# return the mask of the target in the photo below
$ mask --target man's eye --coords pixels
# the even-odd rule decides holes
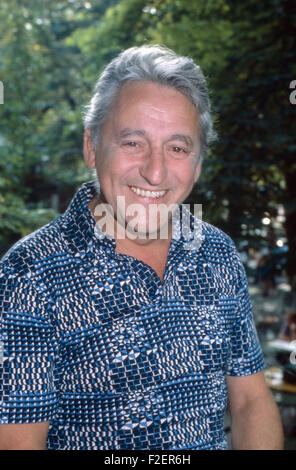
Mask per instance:
[[[178,146],[172,146],[171,149],[172,152],[177,155],[181,157],[186,157],[184,156],[188,155],[189,151],[185,148]]]
[[[131,147],[135,148],[139,146],[139,144],[137,142],[132,141],[124,143],[125,146]]]
[[[135,153],[137,154],[143,150],[143,146],[140,142],[134,141],[123,141],[121,145],[123,150],[129,153],[135,154]]]
[[[129,140],[125,140],[127,141],[122,141],[121,146],[122,151],[126,152],[128,154],[136,156],[142,156],[145,152],[147,149],[147,145],[145,142],[141,141]]]

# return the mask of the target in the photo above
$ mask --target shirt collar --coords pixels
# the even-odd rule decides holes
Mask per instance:
[[[63,229],[70,251],[75,255],[85,256],[96,248],[98,244],[98,240],[95,235],[96,223],[94,218],[88,206],[89,203],[97,194],[94,180],[84,183],[81,187],[75,194],[71,202],[63,216]],[[102,242],[110,245],[110,240],[106,238]],[[114,249],[115,247],[115,239],[114,241]]]
[[[104,245],[106,249],[115,252],[116,246],[115,239],[111,236],[104,233],[96,223],[94,218],[88,206],[89,202],[97,195],[96,184],[95,180],[84,183],[76,193],[66,211],[63,215],[63,231],[66,237],[70,250],[74,255],[87,256],[91,252]],[[172,216],[173,224],[173,232],[170,251],[181,250],[198,250],[204,238],[202,234],[202,221],[193,215],[185,204],[181,204]]]

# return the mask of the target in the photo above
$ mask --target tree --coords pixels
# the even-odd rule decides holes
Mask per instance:
[[[1,220],[0,251],[4,252],[16,240],[48,222],[64,210],[74,191],[80,183],[91,176],[82,159],[82,106],[88,100],[89,92],[88,83],[84,82],[81,72],[87,61],[79,49],[66,42],[75,29],[92,25],[94,17],[98,22],[105,10],[116,2],[95,0],[90,3],[79,1],[55,0],[51,2],[35,2],[31,0],[2,0],[0,8],[0,79],[4,83],[5,95],[4,104],[0,106],[1,119],[0,140],[0,216]]]
[[[222,72],[219,77],[225,84],[222,98],[219,103],[219,114],[223,136],[219,154],[223,162],[223,172],[218,177],[230,177],[227,193],[229,202],[229,211],[228,226],[235,227],[234,234],[238,238],[241,225],[246,224],[253,230],[258,227],[265,212],[270,216],[275,216],[279,203],[285,207],[286,221],[285,225],[289,248],[287,271],[292,288],[296,290],[296,207],[295,178],[295,142],[293,121],[295,110],[289,101],[289,83],[296,74],[295,60],[296,56],[295,24],[296,16],[295,3],[288,0],[271,0],[263,4],[252,0],[242,2],[228,1],[229,9],[227,17],[232,20],[234,37],[239,47],[234,48],[226,68]],[[225,97],[230,105],[225,107]]]

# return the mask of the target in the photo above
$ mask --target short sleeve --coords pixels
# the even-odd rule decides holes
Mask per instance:
[[[230,346],[230,352],[228,360],[226,374],[232,376],[242,376],[254,374],[266,368],[253,317],[251,301],[248,289],[247,281],[244,269],[240,261],[238,261],[239,265],[236,289],[237,306],[233,325]]]
[[[57,396],[55,388],[55,360],[57,353],[57,342],[55,337],[54,328],[50,321],[48,313],[48,305],[34,287],[26,275],[19,276],[11,271],[6,271],[2,263],[0,263],[0,374],[0,424],[15,423],[30,423],[50,421],[56,415],[57,403]]]

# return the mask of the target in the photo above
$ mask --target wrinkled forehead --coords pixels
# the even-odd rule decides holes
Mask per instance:
[[[145,115],[152,120],[157,120],[160,124],[172,120],[181,122],[183,120],[188,126],[192,122],[199,123],[199,115],[194,104],[185,94],[174,88],[156,82],[146,81],[142,82],[127,82],[121,87],[114,101],[112,111],[108,116],[114,119],[119,118],[125,118],[128,113],[133,114],[138,118]]]

